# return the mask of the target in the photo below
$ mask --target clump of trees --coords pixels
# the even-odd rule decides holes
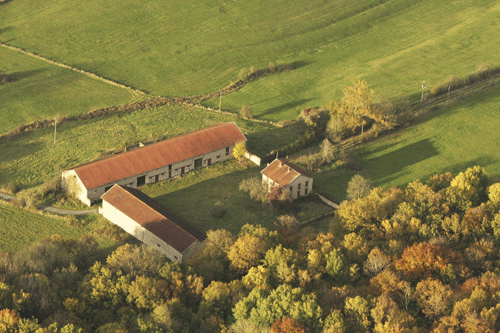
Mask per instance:
[[[342,203],[334,220],[337,233],[321,233],[299,228],[294,216],[282,216],[276,221],[277,231],[254,225],[244,225],[237,235],[223,229],[208,231],[203,248],[185,264],[169,262],[153,248],[129,244],[120,247],[106,256],[99,250],[96,241],[87,236],[68,241],[54,235],[16,253],[0,253],[0,327],[7,332],[250,332],[414,332],[495,332],[500,330],[500,307],[497,302],[500,291],[500,183],[490,185],[483,167],[472,167],[454,177],[449,174],[437,175],[424,182],[417,180],[400,189],[372,188],[370,192]]]

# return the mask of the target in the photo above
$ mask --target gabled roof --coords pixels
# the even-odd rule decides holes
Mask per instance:
[[[133,150],[114,155],[106,158],[81,165],[71,169],[75,171],[87,190],[114,182],[126,178],[173,164],[178,162],[233,145],[241,141],[246,141],[245,137],[236,124],[234,122],[219,124],[161,141]]]
[[[137,189],[128,187],[124,187],[118,184],[116,184],[102,196],[102,200],[107,202],[152,233],[181,253],[198,240],[203,240],[207,237],[195,228],[171,212],[148,196]]]
[[[262,174],[276,182],[279,186],[284,187],[288,186],[291,183],[298,177],[302,175],[312,178],[307,172],[302,169],[291,162],[275,159],[274,161],[261,171]]]

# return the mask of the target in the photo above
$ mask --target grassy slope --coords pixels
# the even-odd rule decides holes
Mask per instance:
[[[166,106],[155,109],[144,110],[128,114],[115,115],[71,123],[66,123],[58,126],[58,142],[54,146],[53,139],[53,128],[47,128],[28,133],[13,140],[0,143],[0,184],[5,184],[11,182],[22,188],[28,188],[38,185],[51,178],[60,175],[60,170],[99,158],[107,151],[112,151],[140,141],[145,142],[157,139],[171,137],[222,122],[235,121],[235,117],[213,113],[209,113],[203,110],[174,106]],[[257,153],[262,153],[262,149],[253,138],[253,132],[266,131],[270,130],[273,126],[241,120],[236,121],[244,133],[248,133],[249,145],[254,147]],[[277,138],[276,144],[284,145],[295,139],[284,130],[284,138]]]
[[[65,218],[46,215],[15,207],[5,202],[0,201],[0,230],[2,230],[2,237],[0,237],[0,251],[9,252],[18,250],[35,241],[55,234],[59,234],[64,238],[75,238],[81,235],[90,233],[94,230],[100,227],[103,222],[96,219],[96,215],[85,218],[89,221],[82,227],[70,226]],[[97,240],[102,248],[107,248],[113,246],[116,242],[97,236]]]
[[[124,89],[110,85],[82,74],[63,68],[0,46],[0,73],[6,73],[14,81],[9,84],[0,84],[0,134],[6,133],[22,123],[31,122],[38,119],[46,119],[58,114],[64,116],[87,112],[97,108],[125,103],[131,100],[131,93]]]
[[[498,149],[500,120],[498,116],[500,109],[500,86],[495,86],[463,102],[427,115],[413,126],[357,148],[353,153],[355,160],[366,170],[362,175],[372,180],[374,186],[392,187],[401,187],[416,179],[425,180],[435,174],[451,172],[455,175],[469,167],[479,165],[484,167],[491,178],[497,181],[500,174],[500,150]],[[319,187],[332,192],[339,198],[345,198],[347,183],[355,173],[349,172],[333,172],[318,175]]]
[[[276,120],[295,117],[304,106],[317,106],[339,97],[342,88],[359,78],[367,79],[379,96],[383,94],[397,95],[418,94],[423,78],[430,88],[451,74],[463,76],[484,62],[494,65],[500,64],[499,47],[494,37],[500,29],[500,5],[494,0],[461,1],[415,0],[310,1],[296,0],[278,3],[269,1],[231,2],[216,0],[205,2],[161,1],[138,2],[131,0],[95,0],[90,4],[64,0],[36,0],[29,2],[13,1],[2,6],[0,20],[3,24],[0,39],[65,63],[94,72],[130,86],[160,95],[183,95],[217,90],[234,80],[241,68],[253,65],[265,68],[270,61],[296,62],[298,68],[291,72],[257,80],[238,93],[224,97],[224,108],[237,110],[241,105],[251,105],[259,117]]]

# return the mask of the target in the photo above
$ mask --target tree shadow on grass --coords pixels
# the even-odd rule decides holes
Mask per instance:
[[[393,151],[387,153],[381,156],[372,158],[360,156],[358,156],[358,163],[359,163],[369,170],[372,182],[376,185],[380,183],[388,183],[411,171],[406,169],[413,165],[440,154],[434,146],[430,139],[424,139],[405,146]],[[386,150],[389,147],[385,146],[380,148]]]
[[[247,149],[262,158],[273,150],[281,149],[283,147],[296,141],[299,136],[303,134],[307,127],[301,122],[295,122],[293,124],[279,128],[273,128],[247,134]]]
[[[291,109],[295,109],[299,106],[307,103],[313,100],[311,99],[301,99],[299,100],[290,102],[283,104],[279,106],[268,109],[264,112],[259,114],[258,117],[260,118],[263,116],[271,114],[278,114],[284,111],[290,110]]]
[[[9,77],[12,81],[13,82],[32,77],[44,72],[48,70],[44,68],[41,69],[37,69],[26,71],[21,71],[8,74]]]

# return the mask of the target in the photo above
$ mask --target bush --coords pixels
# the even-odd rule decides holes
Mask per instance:
[[[269,71],[270,73],[274,73],[276,71],[276,67],[275,66],[271,61],[268,66]]]
[[[242,81],[244,81],[248,79],[248,70],[246,68],[242,68],[239,73],[238,75],[238,79]]]
[[[16,186],[12,183],[7,183],[9,184],[1,185],[0,187],[0,191],[3,192],[13,195],[17,192]]]
[[[430,92],[432,96],[437,96],[448,92],[448,88],[449,86],[452,90],[453,89],[459,88],[464,86],[464,81],[456,76],[452,75],[451,75],[443,82],[432,88]]]
[[[491,75],[493,71],[492,70],[487,64],[483,63],[484,64],[479,65],[476,71],[472,72],[467,76],[466,81],[468,83],[474,83]]]
[[[251,107],[249,106],[242,106],[242,107],[239,112],[240,116],[244,118],[245,119],[249,119],[253,118],[253,111]]]

